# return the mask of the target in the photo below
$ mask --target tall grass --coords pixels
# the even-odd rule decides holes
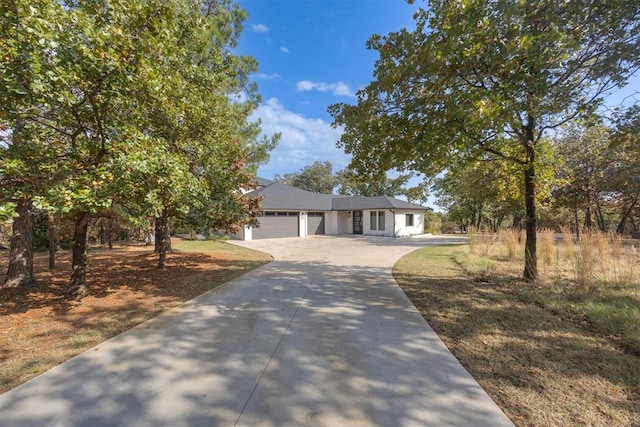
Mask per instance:
[[[518,293],[554,310],[571,312],[588,319],[591,325],[606,333],[622,337],[627,345],[640,355],[640,254],[638,249],[615,234],[584,232],[579,240],[568,229],[559,234],[546,230],[538,233],[538,263],[539,279],[536,287],[520,286],[515,288]],[[519,279],[522,275],[524,238],[516,231],[505,231],[500,233],[499,238],[489,238],[484,235],[474,235],[474,246],[455,259],[471,277],[479,281],[488,282]]]
[[[472,253],[477,254],[483,257],[488,257],[492,249],[499,240],[499,236],[497,234],[489,232],[486,228],[480,229],[473,227],[468,227],[467,234],[469,247]]]
[[[505,248],[506,252],[506,258],[510,261],[514,261],[521,258],[524,252],[524,248],[523,244],[524,240],[524,234],[523,230],[515,229],[511,228],[506,230],[502,230],[499,232],[500,240],[503,244]]]
[[[640,272],[640,253],[632,244],[627,244],[615,233],[584,232],[579,240],[567,229],[558,234],[551,230],[541,230],[538,234],[538,267],[541,285],[562,283],[569,284],[578,291],[584,293],[592,292],[599,286],[619,286],[640,285],[638,276]],[[476,229],[470,229],[468,233],[469,251],[468,255],[462,263],[473,267],[468,270],[478,270],[477,266],[482,266],[482,274],[490,274],[490,269],[497,269],[494,273],[500,275],[500,268],[505,271],[518,271],[523,260],[525,239],[521,230],[504,230],[497,233],[480,232]]]

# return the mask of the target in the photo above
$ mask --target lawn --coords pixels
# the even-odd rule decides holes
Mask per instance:
[[[596,288],[578,296],[569,290],[569,282],[532,285],[519,281],[516,275],[501,274],[502,269],[497,260],[474,261],[483,274],[473,274],[467,263],[470,251],[467,246],[425,247],[400,259],[394,268],[394,276],[405,292],[448,347],[517,426],[550,426],[599,425],[640,426],[640,353],[636,352],[637,325],[626,325],[638,310],[637,289],[624,293],[621,287]],[[613,319],[600,322],[595,319]]]
[[[7,391],[60,363],[106,340],[182,303],[270,261],[271,257],[266,254],[219,241],[184,241],[177,239],[173,242],[174,251],[167,256],[167,269],[156,269],[157,259],[151,246],[124,246],[112,250],[94,249],[90,251],[87,278],[88,296],[77,302],[64,296],[70,272],[70,253],[62,251],[57,254],[57,269],[53,272],[47,272],[48,253],[37,253],[35,259],[36,285],[23,289],[0,289],[0,393]],[[6,273],[8,251],[0,251],[0,272]],[[0,284],[5,278],[0,274]]]

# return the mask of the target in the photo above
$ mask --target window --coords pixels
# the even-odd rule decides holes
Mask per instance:
[[[381,231],[385,230],[385,211],[378,211],[378,230],[382,230]]]
[[[412,214],[406,214],[406,226],[413,226],[414,224],[414,215]]]
[[[370,214],[370,228],[371,230],[375,230],[377,229],[376,224],[377,226],[377,212],[375,211],[371,211]]]

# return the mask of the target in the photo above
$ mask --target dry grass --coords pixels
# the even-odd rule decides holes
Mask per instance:
[[[394,268],[394,275],[403,289],[449,348],[517,426],[568,426],[581,425],[604,426],[640,426],[640,358],[630,345],[631,340],[597,326],[573,304],[585,304],[584,299],[574,292],[577,285],[564,277],[564,292],[557,284],[531,285],[517,280],[523,266],[506,258],[509,249],[497,245],[492,260],[493,270],[485,281],[474,280],[458,263],[476,257],[465,247],[437,247],[421,249],[402,258]],[[618,293],[618,303],[639,307],[638,295]],[[631,312],[616,306],[606,305],[606,311]],[[611,327],[621,328],[612,321]],[[555,274],[548,273],[553,281]]]
[[[57,260],[58,269],[52,273],[46,271],[48,254],[36,254],[36,285],[23,289],[0,289],[0,393],[5,392],[79,353],[152,317],[271,260],[268,255],[220,242],[185,242],[175,241],[175,252],[168,254],[167,268],[163,270],[156,269],[157,258],[149,247],[124,247],[111,250],[94,250],[89,253],[88,284],[89,295],[80,301],[69,300],[65,294],[70,268],[70,253],[60,253]],[[7,250],[0,253],[0,270],[6,272]],[[0,274],[0,283],[5,279]]]

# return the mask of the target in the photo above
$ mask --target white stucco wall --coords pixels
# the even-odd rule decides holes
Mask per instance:
[[[333,235],[338,234],[338,216],[339,212],[335,211],[325,211],[325,235]]]
[[[367,210],[363,211],[364,218],[363,223],[363,234],[368,235],[379,236],[394,237],[394,217],[393,213],[389,210],[382,210],[378,209],[376,210]],[[378,216],[380,211],[384,212],[385,220],[385,225],[384,230],[378,230]],[[376,217],[376,230],[371,229],[371,212],[377,212]]]
[[[307,212],[300,212],[298,216],[299,220],[299,224],[298,228],[299,232],[299,237],[307,237]]]
[[[401,210],[396,210],[394,216],[395,226],[395,235],[398,237],[423,234],[424,232],[424,212],[419,211]],[[406,226],[406,214],[413,214],[414,218],[414,226]]]
[[[242,240],[248,240],[248,241],[252,240],[252,228],[249,226],[245,226],[240,232],[242,235]]]
[[[349,211],[350,212],[344,211],[337,211],[337,234],[347,234],[353,232],[353,213]]]

